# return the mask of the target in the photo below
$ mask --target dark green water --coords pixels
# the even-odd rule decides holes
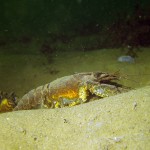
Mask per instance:
[[[150,79],[150,63],[149,59],[150,51],[149,47],[150,45],[150,29],[149,24],[150,20],[149,15],[150,5],[148,0],[138,0],[140,1],[130,0],[123,1],[117,0],[96,0],[92,1],[86,0],[76,0],[72,1],[68,0],[63,1],[59,0],[44,0],[34,0],[28,1],[24,0],[20,1],[14,0],[0,1],[0,18],[1,16],[0,28],[0,90],[9,92],[14,91],[20,96],[32,89],[38,86],[49,82],[57,78],[77,72],[96,71],[100,71],[113,73],[120,70],[121,83],[136,88],[145,86],[150,84],[149,77]],[[129,51],[126,46],[133,46],[138,56],[135,61],[135,63],[121,63],[117,61],[118,57],[127,54],[124,52]],[[137,50],[140,46],[140,51]],[[122,50],[124,47],[125,51]],[[127,76],[126,79],[123,77]]]
[[[58,52],[53,54],[53,62],[49,63],[44,55],[38,54],[3,54],[5,53],[0,54],[0,78],[1,80],[0,85],[0,89],[4,91],[8,91],[9,92],[14,91],[20,96],[32,89],[36,87],[44,84],[54,80],[59,77],[60,77],[72,74],[76,72],[96,71],[100,71],[113,73],[119,70],[121,78],[121,83],[128,86],[135,88],[144,87],[142,86],[150,85],[150,63],[149,59],[150,53],[150,49],[146,48],[142,48],[142,52],[140,52],[138,58],[135,59],[135,63],[121,63],[117,61],[118,57],[123,53],[118,49],[109,49],[97,50],[89,52]]]

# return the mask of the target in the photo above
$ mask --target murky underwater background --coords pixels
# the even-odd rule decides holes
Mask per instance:
[[[111,73],[119,72],[121,78],[120,82],[125,85],[135,88],[144,87],[142,86],[150,85],[150,36],[149,0],[137,1],[133,1],[129,0],[125,1],[115,0],[117,1],[105,0],[101,1],[97,0],[93,1],[85,0],[47,1],[37,0],[39,1],[13,1],[9,0],[1,2],[0,9],[1,22],[0,27],[0,91],[15,92],[20,97],[30,90],[44,84],[52,81],[60,77],[72,74],[77,72],[96,71],[110,72]],[[125,55],[132,55],[130,56],[136,60],[132,63],[128,62],[118,62],[118,58]]]
[[[122,51],[119,49],[106,49],[83,52],[65,51],[67,52],[57,52],[53,54],[53,59],[50,63],[44,55],[38,54],[10,54],[4,53],[0,54],[0,80],[1,78],[0,87],[1,90],[10,92],[14,91],[18,96],[21,96],[30,90],[46,83],[48,83],[60,77],[72,74],[76,72],[97,71],[107,72],[114,73],[118,71],[121,77],[121,83],[128,86],[135,88],[144,87],[142,86],[150,85],[150,49],[146,48],[141,48],[142,51],[138,53],[138,57],[136,58],[134,63],[122,62],[117,61],[118,57],[122,55]]]

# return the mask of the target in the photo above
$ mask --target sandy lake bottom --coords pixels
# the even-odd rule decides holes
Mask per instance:
[[[53,56],[52,62],[48,63],[46,58],[40,54],[0,54],[0,77],[1,81],[0,86],[0,90],[9,92],[14,91],[20,97],[30,90],[40,85],[47,83],[60,77],[78,72],[94,71],[113,72],[119,71],[122,77],[120,82],[125,85],[132,87],[134,90],[129,91],[129,92],[106,98],[70,108],[54,109],[46,109],[22,111],[6,113],[0,115],[0,133],[0,142],[1,149],[8,150],[27,149],[36,150],[47,149],[45,150],[54,149],[62,149],[66,150],[73,149],[73,150],[80,149],[95,150],[100,149],[104,150],[109,149],[116,150],[125,149],[148,150],[150,146],[150,67],[150,50],[147,48],[143,48],[136,59],[134,63],[121,63],[117,61],[117,58],[122,55],[121,51],[113,49],[107,50],[98,50],[87,52],[56,52]]]

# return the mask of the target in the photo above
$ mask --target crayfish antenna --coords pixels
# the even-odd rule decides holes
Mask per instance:
[[[115,74],[118,78],[118,80],[123,79],[125,79],[136,83],[138,82],[134,80],[129,78],[129,76],[130,76],[132,75],[125,74],[121,74],[119,69],[118,71],[114,72],[114,76]]]

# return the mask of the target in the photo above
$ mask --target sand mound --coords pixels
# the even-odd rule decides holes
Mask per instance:
[[[70,150],[87,149],[85,150],[108,149],[149,149],[150,145],[150,132],[149,128],[150,116],[150,87],[146,87],[140,89],[131,91],[127,93],[125,93],[84,104],[70,108],[54,109],[46,109],[23,111],[12,112],[3,114],[0,115],[0,149],[5,150],[14,150],[18,149],[29,150],[48,150],[53,149]]]

